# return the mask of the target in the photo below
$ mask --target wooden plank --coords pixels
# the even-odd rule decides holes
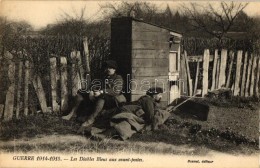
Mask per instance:
[[[66,57],[61,57],[60,59],[61,65],[60,70],[61,68],[61,112],[63,112],[67,110],[68,108],[68,87],[67,70],[67,61]]]
[[[253,61],[251,75],[250,90],[249,96],[250,94],[250,96],[254,96],[254,92],[255,82],[256,71],[257,63],[257,58],[255,54],[252,56],[254,56]]]
[[[138,31],[145,32],[159,32],[157,33],[161,32],[165,32],[168,31],[164,29],[164,30],[161,28],[156,26],[141,22],[136,21],[132,21],[132,32]]]
[[[10,84],[7,91],[5,103],[4,116],[4,120],[7,121],[12,119],[14,110],[14,105],[15,87],[15,63],[12,61],[9,62],[8,73],[8,79],[9,77]],[[13,57],[11,53],[7,52],[6,51],[5,56],[10,60],[12,60]]]
[[[187,74],[188,79],[187,77],[188,83],[188,90],[189,88],[188,92],[189,96],[192,96],[193,92],[191,91],[193,90],[192,87],[192,82],[190,74],[189,63],[187,57],[187,53],[185,50],[184,52],[185,65]]]
[[[134,40],[136,41],[132,41],[132,49],[159,49],[157,50],[163,49],[167,50],[168,49],[169,51],[169,42],[167,41],[163,42],[165,41],[154,41]]]
[[[249,95],[249,86],[250,82],[251,72],[253,60],[253,55],[251,54],[248,65],[247,74],[246,84],[245,91],[245,97],[248,97]]]
[[[209,61],[209,50],[207,49],[205,50],[204,50],[203,65],[203,72],[202,76],[203,74],[202,89],[202,97],[204,97],[208,92],[208,77]]]
[[[22,76],[22,72],[23,62],[21,61],[19,61],[18,66],[18,70],[17,85],[16,97],[17,96],[16,108],[15,112],[16,110],[16,117],[18,120],[20,111],[21,103],[21,88]]]
[[[220,66],[220,59],[217,59],[216,73],[216,81],[215,85],[216,85],[215,89],[217,89],[218,88],[219,80]]]
[[[180,68],[181,68],[180,78],[179,82],[180,80],[180,85],[181,95],[188,95],[188,85],[187,78],[187,74],[185,66],[185,60],[184,55],[181,55],[181,61],[180,59],[181,64]]]
[[[188,61],[191,62],[203,62],[203,55],[198,55],[194,56],[188,56]],[[215,55],[210,55],[209,58],[209,62],[212,62],[214,59]]]
[[[132,66],[133,68],[144,67],[154,67],[152,68],[161,67],[159,68],[164,67],[168,67],[169,65],[169,60],[167,59],[132,59]]]
[[[85,36],[83,43],[84,51],[84,55],[86,59],[86,73],[89,74],[90,74],[90,58],[88,44],[88,40]],[[80,54],[79,50],[78,53]]]
[[[258,56],[258,62],[257,60],[258,64],[257,62],[258,65],[256,71],[256,82],[255,86],[256,84],[255,89],[255,94],[258,99],[259,97],[259,93],[260,95],[259,90],[259,82],[260,78],[259,80],[260,76],[260,58],[258,54],[257,58]]]
[[[156,77],[168,75],[168,66],[166,70],[166,68],[154,68],[146,67],[144,68],[132,68],[132,77],[134,78],[138,76],[147,77],[152,76]]]
[[[239,95],[240,87],[240,81],[241,67],[242,63],[241,65],[242,59],[242,53],[243,53],[240,49],[237,54],[236,67],[236,75],[235,79],[234,92],[234,96],[238,96]]]
[[[177,53],[174,53],[170,52],[168,61],[166,58],[166,66],[169,66],[169,72],[176,72],[178,67],[176,66],[178,66],[177,63],[178,63],[177,60]]]
[[[245,92],[246,78],[246,71],[248,59],[248,54],[246,51],[244,58],[243,67],[243,71],[241,83],[241,87],[240,96],[245,96]]]
[[[28,60],[26,60],[25,63],[25,69],[24,84],[24,115],[26,116],[28,115],[28,111],[29,107],[28,109],[29,104],[28,99],[29,101],[29,89],[30,73],[30,65]]]
[[[218,89],[224,86],[225,86],[226,81],[226,77],[225,73],[226,69],[227,57],[227,51],[226,49],[222,49],[221,51],[220,64],[219,80],[218,83]]]
[[[132,52],[132,59],[137,58],[146,58],[144,59],[148,58],[147,59],[151,58],[149,59],[163,58],[167,59],[168,58],[168,54],[169,54],[167,50],[159,49],[161,50],[149,49],[151,50],[145,49],[133,49]]]
[[[178,50],[178,54],[176,55],[178,55],[177,64],[177,71],[180,71],[180,67],[181,61],[180,62],[181,57],[180,59],[181,55],[180,57],[181,53],[181,48],[179,44]]]
[[[213,91],[216,87],[216,81],[217,75],[216,76],[217,72],[216,74],[217,70],[218,55],[218,50],[215,50],[214,58],[213,61],[214,59],[213,65],[212,76],[212,80],[211,91]]]
[[[70,72],[72,72],[71,76],[72,82],[72,96],[76,96],[77,94],[77,92],[80,88],[80,79],[78,69],[78,63],[79,59],[77,58],[77,54],[74,50],[74,52],[71,52],[72,67],[72,71]]]
[[[199,68],[200,64],[199,66],[200,62],[197,62],[196,72],[195,81],[194,87],[194,91],[193,95],[195,95],[197,91],[197,87],[199,74]]]
[[[1,119],[4,113],[4,104],[0,104],[0,117]]]
[[[233,66],[234,58],[234,52],[232,51],[231,50],[229,54],[230,58],[229,63],[228,75],[226,84],[226,88],[229,88],[230,86],[230,82],[231,74]]]
[[[137,31],[139,30],[132,32],[132,39],[133,41],[140,40],[157,41],[168,41],[169,39],[169,34],[157,32],[145,31]]]
[[[51,72],[50,70],[51,80],[51,87],[52,103],[52,111],[57,113],[58,111],[59,113],[60,108],[59,104],[57,102],[58,97],[57,92],[57,86],[58,88],[57,80],[58,76],[57,67],[57,62],[56,58],[50,58],[50,66]]]
[[[34,77],[33,81],[32,81],[34,89],[35,89],[37,96],[39,100],[39,101],[42,111],[42,112],[46,113],[44,112],[49,112],[49,110],[47,106],[47,103],[45,94],[44,90],[40,77],[37,75],[38,76]]]

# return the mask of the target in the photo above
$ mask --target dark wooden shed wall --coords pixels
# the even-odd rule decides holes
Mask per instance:
[[[126,95],[128,101],[132,101],[136,100],[141,96],[145,94],[143,90],[147,90],[149,87],[149,85],[155,85],[155,79],[158,79],[156,86],[163,87],[166,89],[162,100],[162,104],[168,104],[169,96],[169,81],[168,83],[169,75],[168,77],[169,69],[169,48],[170,30],[169,30],[129,18],[113,18],[111,24],[111,52],[113,56],[119,65],[119,72],[123,77],[125,81],[125,92],[130,91],[127,88],[131,87],[136,90],[131,92]],[[135,81],[128,86],[127,85],[127,81],[130,82],[129,80]],[[130,78],[127,79],[128,73]]]

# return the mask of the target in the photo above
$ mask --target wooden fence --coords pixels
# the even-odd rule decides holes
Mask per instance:
[[[50,73],[43,76],[36,72],[38,67],[35,66],[31,55],[25,51],[18,54],[19,58],[13,56],[10,52],[6,51],[4,56],[8,65],[8,73],[9,83],[5,97],[5,103],[0,105],[0,116],[2,116],[4,120],[10,120],[15,117],[17,119],[30,114],[35,114],[39,108],[41,112],[53,112],[57,113],[67,111],[69,104],[69,100],[73,95],[74,97],[80,87],[84,88],[86,83],[81,81],[90,81],[89,76],[90,71],[89,60],[89,53],[87,40],[83,40],[83,51],[79,51],[75,50],[71,52],[69,56],[59,56],[52,54],[50,55],[49,60],[43,60],[47,62],[50,69]],[[36,96],[38,106],[32,103]],[[48,98],[47,94],[50,95],[50,103],[48,103]],[[48,94],[46,88],[51,88]],[[28,91],[30,90],[34,90],[34,92]],[[47,80],[50,82],[43,82]]]
[[[211,91],[217,90],[223,88],[229,88],[234,96],[251,97],[259,97],[259,87],[260,65],[260,55],[255,53],[251,53],[240,50],[236,51],[229,51],[225,49],[219,50],[215,50],[214,53],[210,53],[209,49],[205,49],[203,55],[191,56],[187,56],[186,50],[182,56],[186,62],[187,81],[189,97],[193,95],[197,92],[197,88],[201,90],[201,96],[203,97]],[[193,69],[193,71],[190,70]]]

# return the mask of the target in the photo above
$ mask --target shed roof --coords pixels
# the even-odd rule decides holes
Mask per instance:
[[[158,27],[165,29],[171,32],[169,33],[174,36],[181,37],[182,37],[182,33],[176,31],[166,27],[152,23],[139,19],[131,17],[121,17],[119,18],[124,18],[133,20],[138,22],[142,22],[148,24]],[[115,19],[117,18],[112,18]]]

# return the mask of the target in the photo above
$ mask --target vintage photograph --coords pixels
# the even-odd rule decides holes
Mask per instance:
[[[260,2],[240,1],[52,1],[2,0],[0,4],[0,167],[172,167],[236,167],[251,168],[260,166],[259,160],[260,66]]]

